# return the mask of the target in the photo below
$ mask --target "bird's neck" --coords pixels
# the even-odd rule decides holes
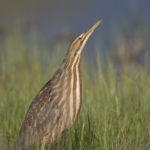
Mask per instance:
[[[80,67],[81,55],[72,56],[72,55],[67,54],[66,58],[64,59],[63,64],[66,69],[70,69],[74,67]]]
[[[67,112],[67,117],[69,121],[67,124],[68,127],[70,127],[74,122],[79,112],[81,103],[81,82],[80,65],[80,56],[78,56],[73,59],[66,60],[64,65],[65,67],[64,78],[66,86],[65,87],[67,88],[62,89],[68,92],[68,96],[65,98],[65,102],[67,103],[70,108],[68,114]]]

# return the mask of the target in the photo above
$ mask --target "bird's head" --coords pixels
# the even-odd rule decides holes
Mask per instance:
[[[69,49],[69,53],[67,54],[69,54],[69,58],[72,60],[76,58],[76,57],[80,57],[84,48],[85,45],[87,41],[91,35],[98,26],[102,21],[102,19],[101,19],[97,21],[96,24],[93,25],[88,31],[84,32],[75,38],[72,43]]]

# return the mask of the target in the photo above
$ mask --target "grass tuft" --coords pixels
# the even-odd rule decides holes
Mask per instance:
[[[116,69],[113,64],[109,59],[104,68],[101,62],[100,55],[97,55],[97,69],[92,73],[92,77],[88,74],[92,70],[88,67],[88,63],[84,61],[82,65],[83,93],[82,92],[83,98],[81,111],[75,124],[71,129],[64,133],[57,143],[53,144],[51,149],[60,150],[116,150],[148,150],[150,146],[150,121],[149,117],[150,111],[150,76],[148,73],[147,69],[143,69],[142,71],[138,72],[128,64],[129,65],[123,65],[122,70],[117,76]],[[53,53],[45,48],[44,47],[42,52],[38,50],[38,45],[33,46],[35,51],[29,51],[26,43],[18,37],[14,38],[8,36],[5,40],[3,47],[0,47],[0,149],[11,149],[9,148],[17,137],[22,121],[29,106],[33,98],[40,89],[51,77],[58,65],[55,58],[60,55],[54,52]],[[30,147],[29,149],[34,149],[34,147]]]

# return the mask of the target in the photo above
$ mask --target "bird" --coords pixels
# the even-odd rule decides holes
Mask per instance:
[[[94,31],[99,25],[103,21],[100,18],[90,29],[76,37],[70,45],[69,49],[59,69],[55,73],[52,77],[52,79],[47,82],[43,87],[37,94],[33,100],[27,111],[24,119],[21,126],[18,137],[16,141],[16,147],[23,148],[33,145],[37,143],[40,145],[52,144],[53,142],[57,141],[64,131],[72,127],[75,122],[80,111],[82,95],[82,85],[80,68],[81,56],[86,43],[89,38]]]

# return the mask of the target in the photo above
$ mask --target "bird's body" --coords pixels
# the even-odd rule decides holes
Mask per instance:
[[[81,81],[80,66],[81,54],[86,43],[89,37],[93,32],[96,27],[100,24],[101,20],[100,20],[86,32],[77,37],[72,43],[66,56],[60,68],[56,72],[50,81],[48,81],[33,100],[27,112],[24,120],[21,127],[17,141],[17,147],[26,147],[29,145],[35,144],[36,142],[41,144],[44,143],[51,143],[57,140],[64,130],[70,128],[74,123],[77,117],[80,110],[81,102]]]

